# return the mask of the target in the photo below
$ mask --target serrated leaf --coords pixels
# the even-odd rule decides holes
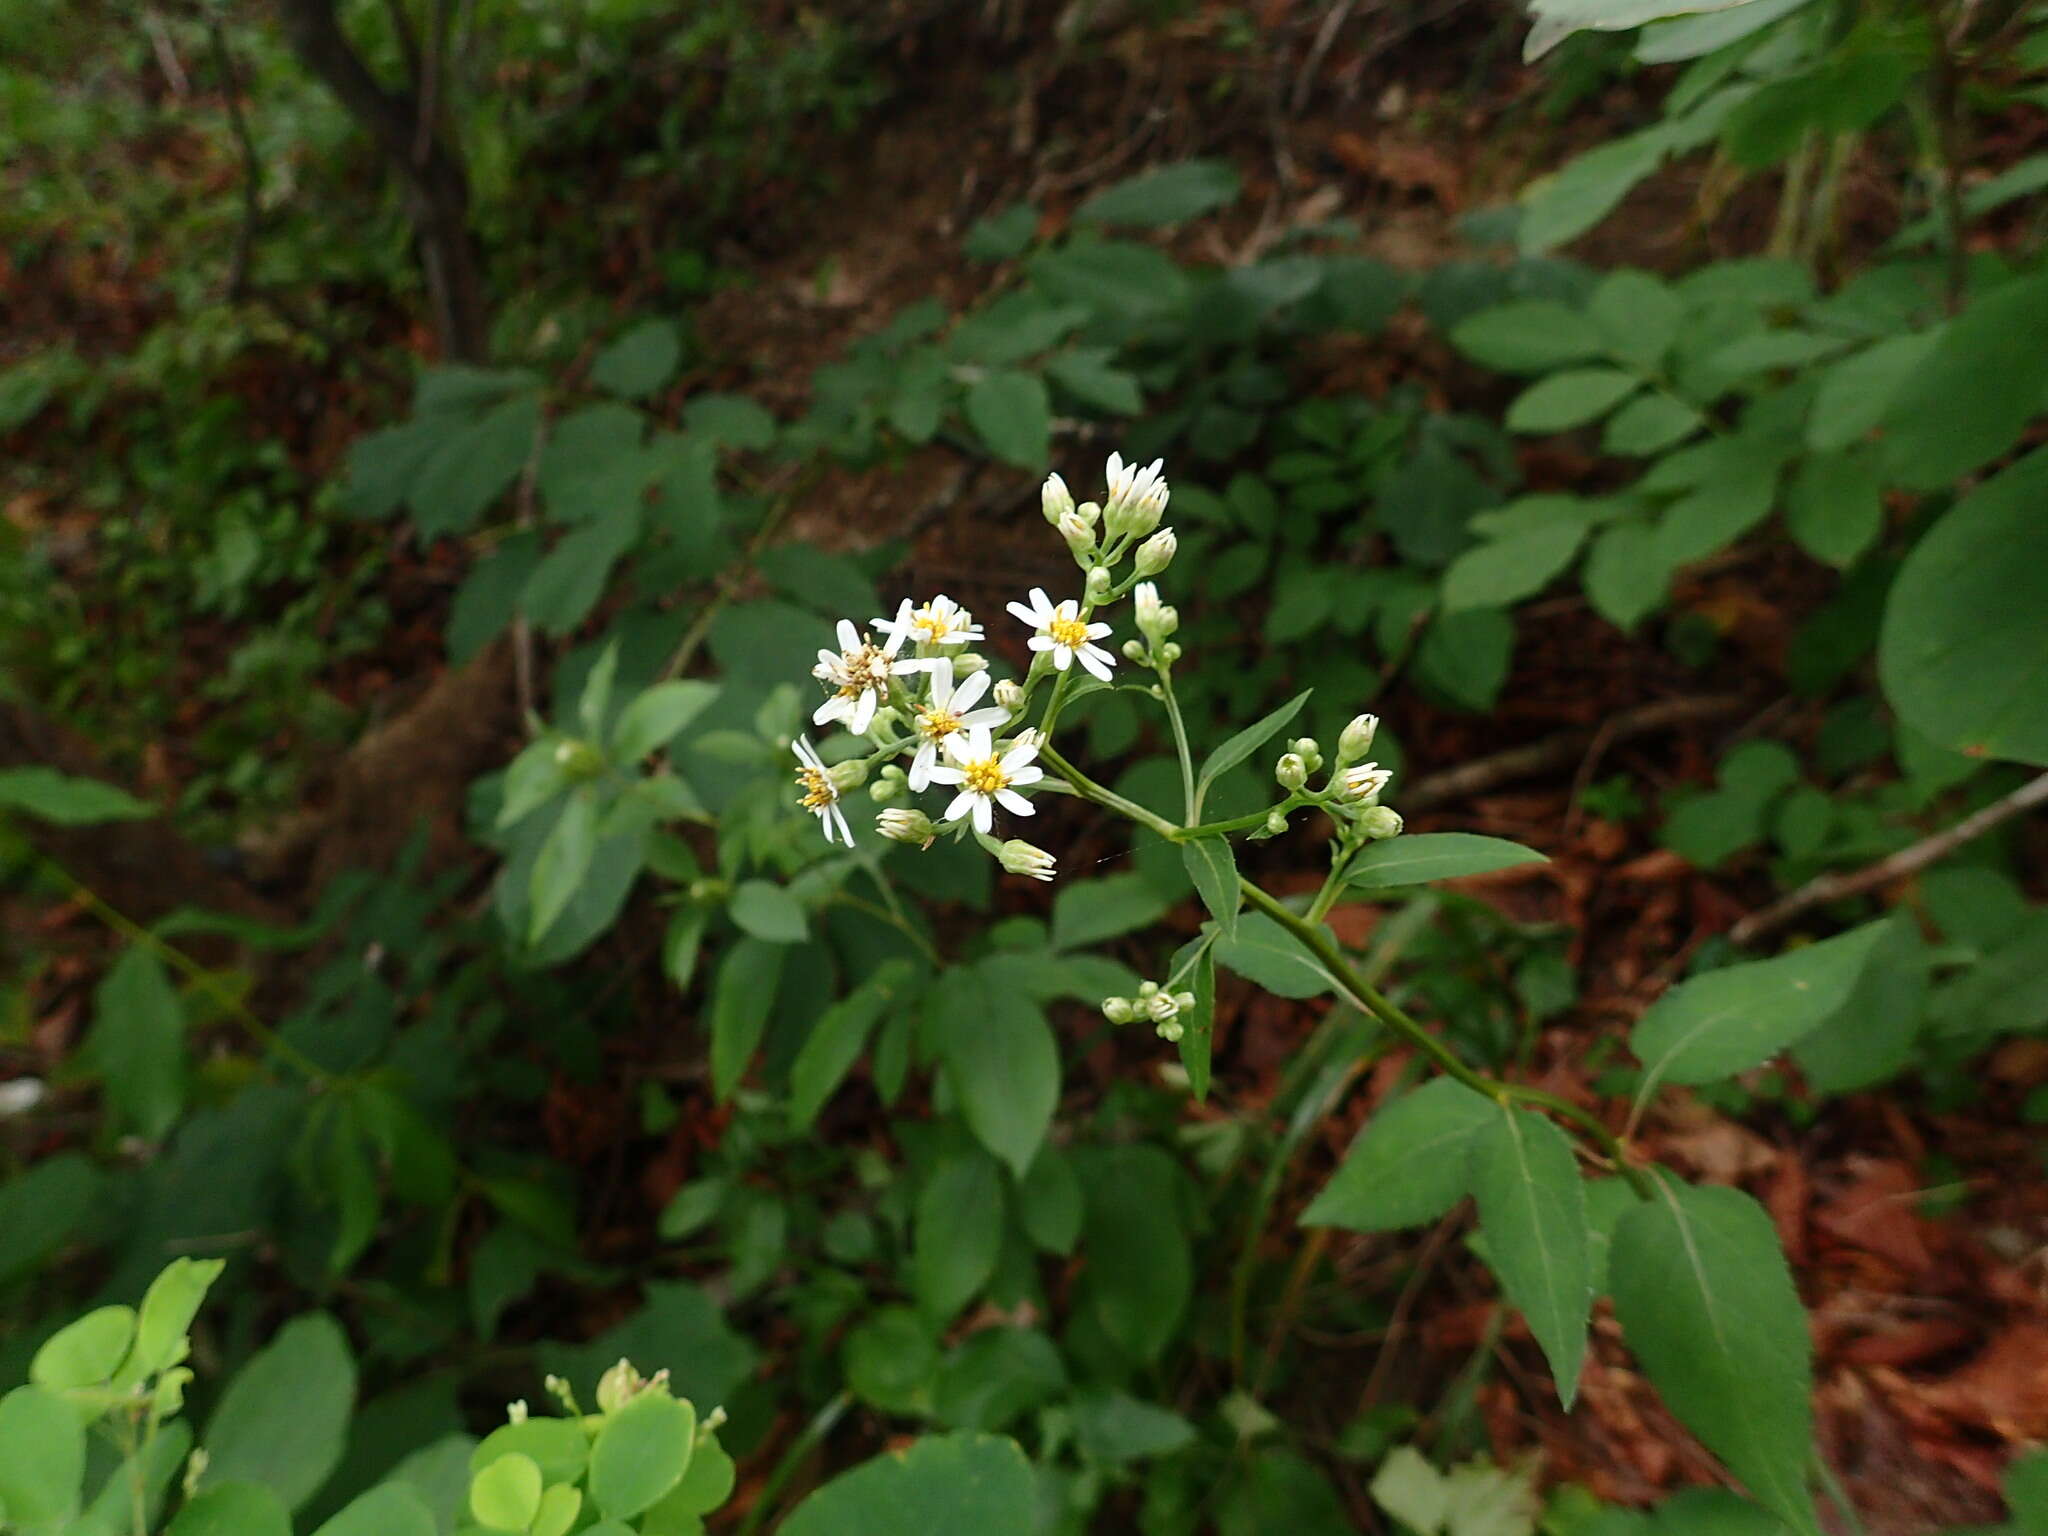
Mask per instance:
[[[1205,837],[1182,844],[1183,861],[1203,903],[1217,923],[1218,931],[1227,936],[1235,933],[1239,908],[1242,902],[1240,881],[1233,854],[1227,839],[1220,837]]]
[[[1336,1173],[1301,1216],[1302,1225],[1339,1227],[1366,1232],[1421,1225],[1439,1219],[1469,1191],[1469,1139],[1498,1112],[1491,1101],[1453,1079],[1440,1076],[1377,1110],[1349,1149]]]
[[[1493,872],[1530,863],[1549,863],[1547,856],[1509,840],[1473,834],[1443,833],[1435,834],[1410,834],[1370,844],[1352,859],[1345,872],[1345,884],[1374,889],[1391,888]]]
[[[1570,1142],[1549,1120],[1530,1112],[1496,1105],[1494,1114],[1474,1133],[1470,1146],[1470,1175],[1489,1262],[1509,1297],[1523,1313],[1551,1366],[1561,1400],[1570,1407],[1585,1354],[1592,1299],[1593,1265],[1584,1194]]]
[[[1686,981],[1667,993],[1641,1017],[1631,1034],[1631,1047],[1645,1066],[1644,1093],[1663,1081],[1688,1085],[1709,1082],[1761,1064],[1819,1026],[1844,1003],[1888,925],[1879,920],[1822,942],[1794,949],[1772,959],[1729,967]]]
[[[1671,1409],[1747,1486],[1752,1495],[1804,1532],[1819,1531],[1805,1476],[1812,1453],[1811,1346],[1806,1320],[1769,1216],[1753,1199],[1734,1189],[1678,1186],[1659,1180],[1655,1198],[1622,1215],[1608,1250],[1610,1290],[1630,1348]]]

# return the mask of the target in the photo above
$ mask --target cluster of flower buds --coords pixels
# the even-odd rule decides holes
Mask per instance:
[[[1190,991],[1171,992],[1156,982],[1146,981],[1141,984],[1135,997],[1109,997],[1101,1005],[1101,1013],[1113,1024],[1121,1025],[1143,1019],[1151,1021],[1159,1038],[1176,1043],[1182,1038],[1186,1026],[1180,1015],[1196,1007],[1196,996]]]

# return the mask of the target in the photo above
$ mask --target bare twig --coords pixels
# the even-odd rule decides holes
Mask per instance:
[[[209,41],[233,137],[243,158],[242,195],[242,217],[226,287],[227,298],[234,300],[245,296],[255,244],[261,225],[262,164],[242,106],[240,85],[219,14],[208,14]]]
[[[161,16],[152,8],[143,13],[143,26],[149,37],[153,51],[173,96],[181,101],[190,94],[189,79],[177,55],[174,42]]]
[[[1818,877],[1772,905],[1748,916],[1729,931],[1729,940],[1738,945],[1747,944],[1813,906],[1853,896],[1913,874],[1942,859],[1966,843],[2026,811],[2048,803],[2048,774],[2042,774],[2017,790],[1947,828],[1856,872],[1833,872]]]
[[[1741,712],[1750,701],[1738,695],[1709,695],[1655,701],[1617,714],[1598,728],[1570,731],[1427,776],[1415,782],[1397,797],[1402,810],[1431,808],[1569,765],[1597,743],[1602,753],[1612,745],[1680,725],[1716,719]]]
[[[1343,0],[1328,12],[1308,52],[1293,89],[1290,105],[1293,112],[1299,114],[1305,105],[1317,74],[1335,39],[1355,8],[1358,0]]]

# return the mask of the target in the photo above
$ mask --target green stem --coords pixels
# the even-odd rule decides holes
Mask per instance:
[[[763,1526],[774,1506],[776,1498],[804,1460],[830,1432],[852,1404],[851,1394],[842,1390],[821,1408],[790,1445],[765,1479],[745,1518],[736,1529],[735,1536],[751,1536]]]
[[[1170,664],[1161,661],[1156,668],[1179,759],[1184,795],[1184,821],[1191,824],[1196,820],[1195,780],[1191,752],[1183,718],[1172,685]]]
[[[1275,810],[1284,813],[1309,802],[1296,794],[1262,810],[1231,819],[1174,829],[1171,835],[1174,841],[1188,842],[1205,837],[1218,836],[1263,826]]]
[[[1048,745],[1041,745],[1039,752],[1040,758],[1085,797],[1117,811],[1170,841],[1182,840],[1190,834],[1148,809],[1119,795],[1089,778]]]

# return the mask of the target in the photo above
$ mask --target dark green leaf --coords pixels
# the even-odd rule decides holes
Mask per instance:
[[[720,1101],[729,1098],[760,1041],[778,987],[787,947],[748,936],[735,943],[719,967],[711,1008],[711,1059],[714,1093]]]
[[[926,1180],[916,1203],[913,1251],[913,1287],[921,1311],[934,1325],[946,1323],[980,1290],[994,1270],[1004,1227],[1004,1199],[1001,1173],[993,1159],[977,1150],[942,1161]]]
[[[124,950],[95,992],[94,1023],[88,1047],[105,1081],[108,1100],[118,1123],[153,1142],[162,1138],[176,1122],[185,1101],[187,1071],[185,1055],[185,1016],[181,999],[156,955],[138,945]]]
[[[1184,863],[1205,906],[1216,921],[1219,932],[1226,936],[1234,935],[1241,901],[1240,882],[1233,854],[1227,839],[1220,837],[1205,837],[1182,844]]]
[[[1509,1297],[1524,1314],[1552,1368],[1560,1398],[1568,1408],[1574,1398],[1585,1351],[1592,1299],[1592,1255],[1584,1195],[1570,1143],[1550,1121],[1534,1113],[1496,1105],[1493,1115],[1472,1134],[1470,1173],[1489,1261]]]
[[[1459,323],[1450,334],[1455,347],[1482,365],[1502,372],[1528,374],[1547,373],[1561,366],[1599,355],[1602,349],[1601,337],[1586,314],[1551,300],[1534,300],[1505,304],[1482,310]]]
[[[796,1127],[807,1128],[858,1057],[878,1019],[889,1009],[914,1006],[912,982],[917,970],[907,958],[885,962],[860,988],[819,1015],[790,1070],[790,1116]]]
[[[1547,856],[1509,840],[1464,833],[1407,834],[1368,845],[1346,867],[1345,884],[1370,889],[1386,889],[1493,872],[1530,863],[1549,863]]]
[[[1051,412],[1046,389],[1041,377],[1011,369],[995,369],[985,374],[968,389],[964,407],[969,423],[996,457],[1024,469],[1042,470],[1048,461]]]
[[[1209,758],[1200,771],[1196,789],[1196,801],[1198,810],[1209,789],[1219,777],[1249,758],[1292,720],[1306,702],[1313,690],[1304,690],[1288,702],[1225,741]]]
[[[1381,1108],[1369,1120],[1334,1175],[1300,1218],[1304,1225],[1342,1227],[1359,1231],[1378,1231],[1425,1224],[1443,1216],[1470,1188],[1468,1141],[1482,1125],[1490,1124],[1499,1111],[1490,1100],[1448,1077],[1438,1077]]]
[[[928,996],[928,1023],[936,1024],[935,1045],[966,1121],[978,1140],[1021,1177],[1037,1156],[1058,1099],[1061,1063],[1053,1034],[1037,1004],[1014,989],[997,984],[976,967],[957,967],[943,974]]]
[[[1053,901],[1052,940],[1055,949],[1070,950],[1085,947],[1149,925],[1165,912],[1172,903],[1140,874],[1131,873],[1062,883]]]
[[[1280,997],[1299,998],[1313,997],[1331,988],[1332,982],[1322,966],[1285,928],[1264,913],[1250,912],[1240,918],[1236,934],[1226,939],[1219,937],[1213,949],[1218,963]]]
[[[71,776],[47,767],[23,767],[0,770],[0,810],[16,810],[58,825],[77,826],[120,820],[146,819],[159,815],[158,809],[101,780]]]
[[[658,389],[673,373],[681,355],[681,343],[675,324],[662,320],[648,320],[636,326],[601,351],[592,366],[590,377],[593,386],[627,399],[640,399]]]
[[[908,1532],[971,1533],[975,1536],[1031,1536],[1036,1529],[1037,1489],[1031,1466],[1014,1440],[966,1432],[921,1439],[905,1450],[889,1452],[833,1479],[807,1497],[779,1529],[778,1536],[905,1536]]]
[[[1973,303],[1948,325],[1928,358],[1908,375],[1885,414],[1882,450],[1890,479],[1910,487],[1930,490],[1945,487],[2010,449],[2039,414],[2048,386],[2048,350],[2039,340],[2048,330],[2048,274],[2038,274],[2006,283]]]
[[[1238,174],[1228,163],[1218,160],[1191,160],[1141,173],[1107,188],[1086,199],[1073,213],[1074,222],[1151,228],[1181,223],[1235,200],[1241,187]]]
[[[1077,1161],[1087,1201],[1085,1299],[1108,1338],[1136,1363],[1154,1363],[1177,1335],[1193,1290],[1193,1259],[1180,1212],[1180,1174],[1168,1156],[1156,1146],[1141,1144],[1091,1149]]]

